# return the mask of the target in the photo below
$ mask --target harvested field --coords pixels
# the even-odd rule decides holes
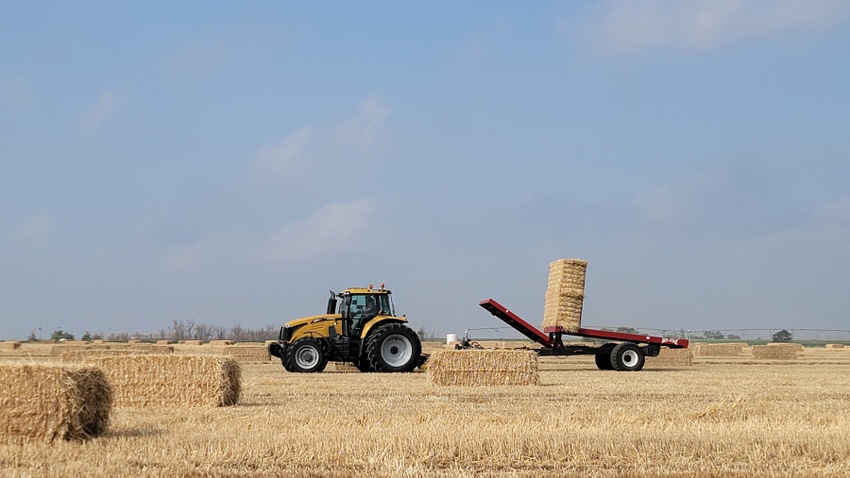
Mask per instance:
[[[446,350],[435,352],[428,361],[427,374],[431,384],[444,386],[451,385],[474,386],[519,385],[538,385],[539,381],[537,354],[531,351],[517,350]]]
[[[567,476],[613,477],[628,476],[732,476],[850,476],[850,411],[850,351],[807,347],[803,358],[791,361],[755,360],[749,356],[694,358],[692,367],[649,368],[637,373],[597,371],[592,356],[539,359],[554,370],[540,369],[540,386],[437,387],[430,384],[426,373],[392,374],[350,373],[286,374],[279,363],[244,365],[240,403],[233,407],[201,407],[190,405],[113,408],[107,432],[92,440],[0,444],[0,473],[4,476],[504,476],[516,477]],[[49,347],[23,343],[19,355],[45,355]],[[0,363],[21,360],[2,353]]]
[[[108,357],[93,357],[84,361],[102,369],[113,386],[116,406],[146,407],[168,405],[226,406],[237,404],[241,391],[241,368],[238,362],[229,358],[210,356],[184,355],[121,355]]]
[[[107,429],[113,397],[111,387],[102,371],[93,367],[34,364],[7,364],[0,364],[0,440],[5,441],[17,439],[32,439],[52,442],[57,439],[78,440],[99,436]]]

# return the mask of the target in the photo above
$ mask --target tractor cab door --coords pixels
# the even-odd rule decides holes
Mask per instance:
[[[346,297],[341,306],[341,313],[344,321],[348,326],[348,331],[347,335],[351,337],[359,337],[365,324],[377,315],[379,310],[379,305],[374,294],[353,294]]]

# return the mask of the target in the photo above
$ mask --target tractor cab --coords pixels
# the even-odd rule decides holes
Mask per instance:
[[[372,319],[379,316],[390,317],[395,317],[395,311],[391,296],[391,291],[384,288],[382,283],[380,289],[374,289],[371,285],[367,288],[349,288],[337,294],[331,291],[327,310],[328,314],[338,314],[342,317],[343,329],[343,334],[352,337],[360,337],[364,325]]]

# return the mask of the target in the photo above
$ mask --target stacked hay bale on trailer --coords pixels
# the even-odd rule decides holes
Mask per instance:
[[[578,332],[581,326],[581,319],[584,296],[587,262],[580,259],[560,259],[551,263],[549,267],[548,287],[545,296],[543,327],[559,327],[566,332]]]

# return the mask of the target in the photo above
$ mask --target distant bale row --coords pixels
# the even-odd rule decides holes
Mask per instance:
[[[16,350],[20,348],[22,344],[18,341],[3,341],[1,342],[0,343],[0,350]]]
[[[435,385],[446,386],[456,385],[465,386],[528,385],[538,385],[540,380],[538,370],[538,357],[535,352],[527,350],[441,350],[433,353],[427,362],[427,374],[430,382]]]
[[[262,345],[233,345],[223,347],[223,355],[234,359],[241,363],[263,363],[271,361],[271,356],[267,348]]]
[[[174,405],[230,406],[237,403],[241,394],[241,367],[236,360],[220,356],[196,355],[171,355],[157,354],[139,355],[128,355],[92,357],[85,359],[85,363],[101,368],[114,388],[115,405],[146,407],[151,406]]]
[[[58,357],[62,357],[68,354],[74,354],[89,353],[95,355],[114,355],[118,352],[123,353],[148,354],[170,354],[174,352],[174,348],[170,346],[147,344],[135,344],[131,345],[117,344],[106,344],[102,345],[96,344],[92,345],[83,344],[79,345],[55,345],[51,347],[51,356]]]
[[[840,349],[844,349],[846,345],[842,344],[827,344],[825,345],[826,349],[831,349],[835,350]]]
[[[543,327],[560,327],[569,332],[576,332],[580,329],[584,294],[587,262],[580,259],[561,259],[550,263],[549,270],[548,286],[545,296]]]
[[[351,373],[356,372],[360,372],[352,363],[348,362],[333,362],[335,372]]]
[[[800,349],[797,344],[777,344],[773,345],[766,345],[754,346],[752,350],[754,358],[759,359],[785,360],[796,359]]]
[[[663,347],[657,357],[646,357],[646,366],[693,366],[693,354],[691,350],[686,348],[675,348]]]
[[[62,365],[26,364],[2,364],[0,369],[0,434],[5,440],[14,437],[41,440],[51,442],[56,439],[77,440],[98,436],[106,431],[113,402],[113,390],[104,373],[99,368]]]
[[[744,344],[740,343],[725,343],[709,344],[703,343],[697,345],[695,348],[696,354],[701,357],[716,357],[737,356],[743,354]]]
[[[180,340],[177,344],[184,345],[203,345],[203,341],[201,340]]]

